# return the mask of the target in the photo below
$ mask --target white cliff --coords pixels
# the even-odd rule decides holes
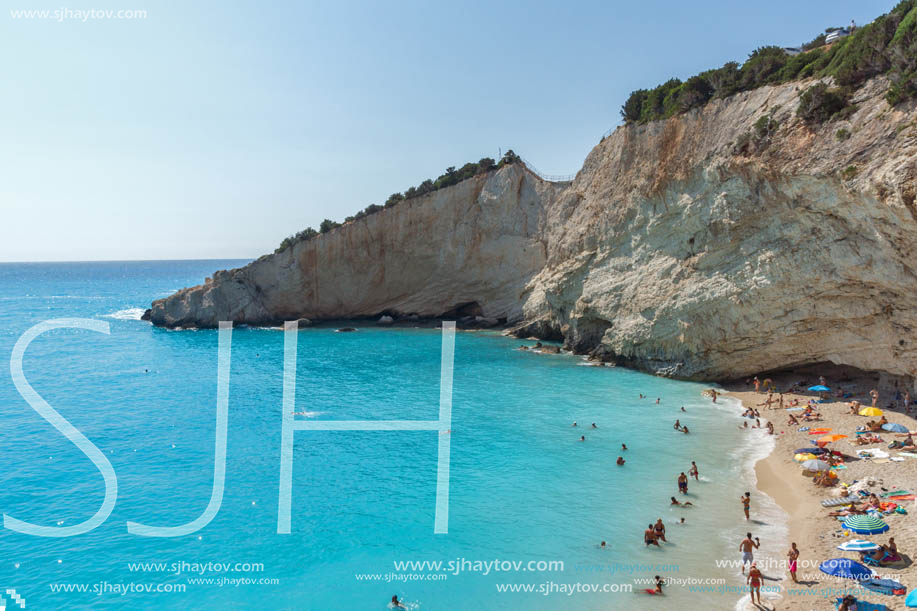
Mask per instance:
[[[658,373],[696,379],[735,377],[791,365],[828,361],[913,378],[917,373],[917,223],[917,112],[913,103],[892,109],[883,98],[884,84],[876,80],[856,92],[857,111],[848,119],[810,128],[795,117],[798,94],[808,83],[791,83],[742,93],[668,120],[619,128],[592,150],[572,184],[548,184],[516,164],[367,217],[238,270],[217,273],[213,280],[152,304],[152,321],[165,326],[215,326],[218,320],[260,323],[303,317],[313,319],[375,316],[383,312],[437,317],[473,303],[459,314],[475,313],[518,323],[517,333],[563,337],[568,347]],[[772,115],[777,131],[742,151],[735,145],[760,117]]]

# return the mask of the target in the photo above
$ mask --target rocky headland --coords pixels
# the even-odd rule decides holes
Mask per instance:
[[[313,321],[390,317],[392,322],[449,317],[484,326],[506,325],[517,335],[562,340],[568,349],[655,373],[690,379],[725,379],[792,366],[828,362],[913,380],[917,369],[917,157],[917,112],[913,101],[891,107],[885,98],[887,83],[879,76],[857,89],[846,117],[811,126],[796,115],[800,92],[816,81],[809,79],[745,91],[667,119],[620,126],[591,151],[572,183],[543,181],[521,163],[513,163],[356,220],[234,270],[217,272],[203,284],[154,302],[148,315],[153,324],[169,327],[215,327],[220,319],[256,325],[303,318]]]

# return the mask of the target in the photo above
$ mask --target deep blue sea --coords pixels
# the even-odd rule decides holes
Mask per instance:
[[[232,335],[225,492],[217,516],[198,532],[175,538],[148,538],[127,533],[127,521],[172,527],[196,520],[208,505],[213,484],[216,411],[217,331],[164,331],[138,319],[150,302],[244,261],[167,261],[149,262],[0,264],[0,352],[7,363],[17,340],[33,325],[56,318],[87,318],[109,323],[110,334],[64,328],[38,336],[25,351],[24,375],[37,393],[103,452],[117,476],[117,501],[110,517],[93,531],[72,537],[41,537],[0,529],[0,590],[15,589],[31,609],[263,609],[384,610],[394,594],[415,610],[644,609],[733,608],[737,594],[693,592],[671,584],[662,598],[634,592],[584,592],[589,586],[617,588],[658,574],[670,579],[725,579],[728,585],[742,585],[734,570],[716,568],[716,559],[737,559],[737,545],[749,527],[762,538],[762,550],[778,556],[779,516],[763,496],[754,492],[758,523],[743,521],[739,495],[753,486],[749,466],[768,449],[761,434],[739,431],[740,413],[727,399],[714,406],[701,392],[705,385],[667,380],[619,368],[591,367],[573,355],[541,355],[517,350],[523,342],[492,332],[458,332],[455,344],[448,534],[434,534],[438,433],[434,431],[297,431],[294,438],[291,534],[277,534],[283,375],[283,331],[240,327]],[[318,327],[298,332],[296,409],[312,420],[434,420],[438,418],[441,332],[435,329],[387,329],[362,324],[354,334]],[[73,526],[91,517],[101,506],[106,485],[94,462],[46,421],[20,396],[5,365],[0,376],[0,509],[4,515],[45,526]],[[670,540],[659,549],[643,547],[643,529],[662,517]],[[702,480],[691,480],[688,497],[677,494],[676,477],[696,459]],[[395,562],[443,561],[443,570],[396,568]],[[673,494],[696,504],[690,510],[669,507]],[[532,593],[498,591],[505,584],[534,588]],[[674,420],[690,425],[690,435],[673,431]],[[527,570],[503,570],[514,561]]]

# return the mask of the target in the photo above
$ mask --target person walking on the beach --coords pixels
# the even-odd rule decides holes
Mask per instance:
[[[745,519],[749,521],[750,501],[750,492],[746,492],[744,496],[740,498],[743,505],[743,510],[745,515]]]
[[[757,376],[755,376],[753,380],[753,382],[755,389],[755,393],[760,392],[760,389],[761,383]]]
[[[688,473],[694,477],[696,481],[699,481],[699,478],[698,469],[695,461],[691,461],[691,465],[692,465]]]
[[[752,603],[755,604],[755,595],[757,592],[757,604],[761,605],[760,590],[761,583],[763,576],[759,569],[757,568],[756,563],[752,562],[747,579],[747,584],[750,586],[751,598]]]
[[[796,575],[797,569],[797,563],[799,555],[799,551],[795,542],[793,542],[790,549],[787,554],[788,559],[789,563],[789,572],[794,583],[798,583]]]
[[[749,532],[744,540],[740,543],[739,550],[742,551],[742,564],[741,568],[743,576],[745,572],[745,563],[750,564],[754,562],[753,551],[756,548],[761,547],[758,538],[752,539],[751,533]]]
[[[872,407],[876,407],[878,399],[879,399],[879,393],[876,389],[872,389],[869,394],[872,400]]]
[[[684,472],[681,472],[678,478],[678,484],[679,492],[683,494],[688,494],[688,479]]]

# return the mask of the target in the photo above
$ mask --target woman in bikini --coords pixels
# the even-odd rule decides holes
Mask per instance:
[[[790,549],[787,554],[788,559],[789,563],[789,571],[792,579],[794,583],[798,583],[796,575],[797,567],[797,563],[799,555],[799,551],[795,542],[793,542]]]
[[[756,563],[753,562],[749,571],[747,578],[747,583],[750,587],[751,593],[751,600],[754,605],[755,603],[755,595],[757,592],[757,604],[761,605],[760,588],[763,576],[759,569],[757,568]]]

